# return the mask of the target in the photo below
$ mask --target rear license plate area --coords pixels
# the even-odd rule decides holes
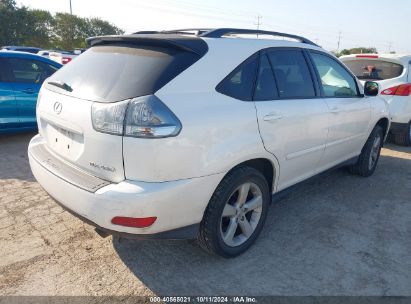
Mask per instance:
[[[47,135],[49,143],[48,143],[51,148],[55,151],[60,153],[63,155],[71,155],[70,151],[73,147],[73,133],[69,131],[63,129],[59,127],[55,126],[49,124],[47,127]]]

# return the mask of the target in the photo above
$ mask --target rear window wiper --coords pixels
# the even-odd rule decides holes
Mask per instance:
[[[64,82],[60,81],[50,81],[46,83],[49,83],[47,84],[53,85],[60,88],[65,90],[69,92],[71,92],[74,90],[71,87],[71,86]]]

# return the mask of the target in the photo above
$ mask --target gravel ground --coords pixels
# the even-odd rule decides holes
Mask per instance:
[[[227,260],[206,254],[192,241],[135,241],[109,237],[104,239],[99,237],[92,228],[66,212],[53,202],[37,183],[30,172],[26,151],[28,142],[33,134],[0,137],[0,295],[240,295],[392,295],[411,296],[411,149],[388,145],[383,151],[376,173],[368,179],[352,176],[342,169],[323,174],[297,186],[294,190],[271,206],[265,227],[258,241],[247,253],[235,259]]]

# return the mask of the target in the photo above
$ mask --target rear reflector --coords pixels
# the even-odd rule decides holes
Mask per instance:
[[[127,217],[114,217],[111,221],[111,223],[115,225],[119,225],[128,227],[143,228],[151,226],[155,221],[156,221],[157,217],[137,218]]]
[[[379,56],[377,55],[356,55],[357,58],[379,58]]]
[[[401,85],[393,87],[386,89],[381,92],[381,95],[391,95],[400,96],[410,96],[411,94],[411,84],[404,84],[402,85]]]

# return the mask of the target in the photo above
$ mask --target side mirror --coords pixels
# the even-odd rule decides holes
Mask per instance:
[[[378,83],[370,81],[367,81],[364,86],[364,95],[367,96],[373,97],[378,95],[379,91],[379,87]]]

